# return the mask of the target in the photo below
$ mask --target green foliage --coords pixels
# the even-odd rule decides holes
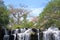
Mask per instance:
[[[42,13],[41,13],[39,17],[41,18],[39,18],[40,26],[40,27],[44,27],[47,28],[54,24],[58,27],[60,27],[59,23],[60,25],[60,20],[59,22],[60,18],[60,0],[51,0],[44,9]],[[42,24],[44,25],[41,25]]]
[[[32,28],[34,24],[33,22],[28,22],[23,24],[24,26],[22,27],[31,28]]]
[[[15,24],[11,26],[13,27],[8,27],[8,29],[12,29],[23,28],[32,28],[34,24],[33,22],[25,22],[27,23],[22,23],[19,25],[20,24]]]
[[[0,26],[6,26],[9,22],[9,13],[6,7],[3,2],[4,1],[0,1]]]
[[[14,25],[13,24],[12,29],[23,28],[22,26],[17,24],[18,25]]]

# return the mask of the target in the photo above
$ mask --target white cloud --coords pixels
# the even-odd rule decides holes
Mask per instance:
[[[27,19],[31,19],[33,17],[39,16],[39,15],[43,10],[43,8],[28,8],[33,11],[28,15],[32,17],[28,17]]]
[[[33,11],[28,15],[35,17],[33,16],[40,16],[38,15],[42,12],[43,8],[31,8],[29,9]]]

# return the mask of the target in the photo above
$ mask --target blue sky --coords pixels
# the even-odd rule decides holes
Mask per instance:
[[[27,6],[28,6],[28,8],[32,9],[32,12],[30,13],[34,13],[32,15],[36,16],[40,15],[38,14],[41,13],[43,9],[47,4],[50,0],[3,0],[5,4],[5,5],[9,5],[10,4],[14,5],[14,7],[19,8],[20,6],[20,4]]]

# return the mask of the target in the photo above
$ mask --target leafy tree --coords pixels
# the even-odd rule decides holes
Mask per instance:
[[[0,27],[5,26],[9,23],[9,15],[8,10],[4,4],[5,3],[1,0],[0,1]]]
[[[25,8],[20,7],[22,8],[14,8],[13,5],[9,5],[10,9],[9,7],[10,16],[11,16],[9,21],[12,28],[13,26],[13,29],[16,28],[22,28],[29,27],[31,25],[27,26],[27,25],[31,23],[29,22],[28,22],[27,18],[29,13],[32,11]],[[22,17],[22,21],[21,19]]]
[[[41,13],[39,17],[41,18],[39,18],[40,26],[40,27],[44,27],[47,28],[54,24],[58,27],[60,27],[59,23],[60,25],[60,20],[59,22],[60,18],[60,0],[51,0],[44,9],[42,13]]]

